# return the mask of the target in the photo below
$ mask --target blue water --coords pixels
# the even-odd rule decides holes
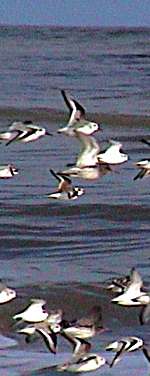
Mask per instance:
[[[150,29],[96,29],[33,27],[9,27],[0,27],[0,71],[1,91],[0,106],[29,107],[47,107],[63,109],[64,105],[59,92],[60,88],[68,89],[74,95],[78,96],[90,112],[102,112],[149,115],[149,83],[150,61],[149,49]]]
[[[134,163],[140,159],[150,157],[150,148],[140,142],[142,137],[150,137],[149,106],[149,78],[150,66],[149,45],[150,29],[133,29],[129,30],[32,27],[4,27],[0,28],[0,81],[1,85],[0,106],[0,127],[1,131],[7,128],[7,124],[16,119],[25,120],[30,119],[43,126],[53,133],[53,137],[46,137],[29,144],[13,143],[6,147],[4,142],[0,144],[0,164],[13,163],[19,170],[19,174],[12,179],[0,181],[0,248],[1,278],[10,286],[17,290],[17,299],[0,307],[1,352],[0,365],[1,376],[31,375],[37,368],[37,375],[49,375],[52,371],[43,369],[64,360],[66,356],[71,356],[71,348],[64,342],[59,339],[58,355],[50,355],[41,339],[28,346],[12,324],[12,316],[29,304],[30,297],[42,297],[47,301],[48,309],[61,307],[70,318],[82,316],[93,304],[101,304],[104,321],[110,330],[92,339],[92,352],[98,351],[109,358],[104,349],[105,345],[123,335],[136,335],[148,340],[148,325],[139,326],[139,309],[115,307],[110,303],[111,296],[104,289],[104,281],[108,278],[128,273],[132,267],[137,267],[147,287],[150,283],[149,251],[150,247],[150,211],[149,178],[133,181],[137,171]],[[103,149],[111,138],[122,141],[124,151],[129,154],[130,160],[111,173],[95,181],[89,181],[74,179],[72,182],[85,188],[85,195],[75,202],[54,202],[46,196],[56,188],[56,181],[50,174],[49,169],[60,170],[75,159],[79,149],[78,141],[57,133],[57,129],[68,120],[68,112],[60,91],[63,87],[86,106],[90,117],[102,124],[103,131],[97,133],[95,137]],[[133,375],[144,376],[148,373],[148,363],[141,352],[126,355],[114,369],[103,368],[93,374],[125,376]]]

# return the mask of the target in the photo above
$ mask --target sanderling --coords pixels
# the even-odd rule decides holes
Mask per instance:
[[[15,298],[16,298],[16,291],[8,287],[1,281],[0,282],[0,304],[6,303],[10,301]]]
[[[108,148],[103,152],[100,152],[97,156],[97,157],[100,163],[101,162],[107,163],[111,165],[112,164],[120,164],[126,162],[128,159],[128,155],[123,153],[121,150],[122,146],[123,145],[119,142],[113,140],[109,140],[110,144]]]
[[[25,340],[28,343],[32,342],[35,337],[36,339],[36,334],[40,334],[42,337],[46,345],[49,350],[50,351],[55,354],[56,353],[57,345],[57,335],[60,331],[61,329],[61,325],[52,323],[54,324],[49,325],[48,319],[38,323],[34,323],[27,326],[23,328],[18,330],[17,332],[26,336]]]
[[[14,121],[9,127],[7,131],[5,132],[1,132],[0,135],[0,140],[8,141],[6,143],[6,145],[8,145],[14,141],[18,141],[20,142],[27,143],[33,141],[35,141],[41,137],[45,135],[53,135],[44,128],[40,127],[32,123],[32,121],[23,121],[25,122],[18,121]]]
[[[31,299],[31,303],[24,311],[17,314],[13,316],[14,321],[15,320],[18,320],[35,323],[43,321],[48,317],[48,313],[45,309],[44,306],[46,303],[46,301],[42,299]]]
[[[48,196],[49,198],[65,200],[74,200],[85,193],[84,189],[79,187],[74,187],[72,184],[71,179],[62,172],[55,173],[51,168],[50,170],[51,174],[59,181],[59,185],[57,191],[54,192],[49,194]]]
[[[141,170],[140,171],[133,179],[133,180],[142,179],[142,178],[147,176],[150,175],[150,159],[146,159],[148,160],[142,160],[135,163],[136,167],[137,167]]]
[[[108,163],[99,164],[97,156],[100,150],[100,147],[95,137],[85,135],[78,131],[75,131],[75,134],[78,140],[81,144],[81,150],[78,155],[75,164],[68,164],[67,167],[70,167],[62,171],[63,174],[74,177],[79,177],[84,179],[91,180],[97,179],[103,176],[109,172],[112,171]]]
[[[107,363],[106,359],[97,354],[91,353],[87,354],[82,354],[84,355],[74,357],[69,361],[63,364],[57,365],[52,367],[52,369],[55,369],[60,372],[65,371],[78,373],[82,372],[86,372],[95,370],[101,367]]]
[[[102,322],[101,307],[99,306],[94,306],[85,317],[83,317],[80,319],[69,322],[64,320],[62,320],[62,332],[72,337],[75,337],[79,339],[85,339],[93,337],[97,332],[99,333],[104,331],[106,329],[102,326]]]
[[[117,363],[118,363],[125,352],[132,352],[137,350],[143,347],[143,340],[140,338],[133,336],[127,336],[129,337],[124,337],[114,342],[113,342],[106,346],[105,350],[110,351],[116,352],[116,354],[111,363],[110,362],[110,367],[112,367]]]
[[[57,133],[65,133],[65,134],[70,136],[74,136],[74,130],[78,130],[84,134],[89,135],[93,134],[94,132],[100,130],[100,125],[94,122],[85,119],[85,108],[77,101],[68,95],[65,90],[61,90],[62,95],[67,106],[69,108],[70,116],[68,123],[65,127],[59,129]]]
[[[1,165],[0,168],[0,179],[5,179],[13,177],[13,176],[18,174],[18,169],[12,165],[10,164],[6,165]]]
[[[111,279],[113,280],[108,280],[104,282],[108,285],[106,285],[106,289],[111,291],[114,292],[123,293],[125,289],[126,289],[130,282],[130,275],[126,275],[126,276],[115,278]]]
[[[134,267],[131,272],[130,278],[130,282],[127,286],[122,294],[112,299],[111,302],[116,303],[120,305],[131,306],[141,305],[145,305],[149,304],[150,300],[150,299],[149,295],[145,292],[141,290],[143,286],[143,281],[140,275],[136,269]]]
[[[80,168],[75,166],[68,169],[63,170],[61,173],[67,175],[65,176],[77,177],[88,180],[95,180],[103,176],[112,171],[109,165],[107,164],[98,165],[100,164],[98,163],[94,166],[85,166]]]
[[[89,136],[85,135],[78,131],[75,131],[75,134],[77,138],[81,145],[81,149],[78,156],[76,161],[75,166],[81,168],[87,166],[94,166],[96,165],[98,161],[97,156],[100,150],[100,148],[99,144],[94,136]]]

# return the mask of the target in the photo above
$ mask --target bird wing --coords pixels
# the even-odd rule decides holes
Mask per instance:
[[[102,319],[101,307],[99,306],[93,306],[89,311],[87,314],[87,316],[80,318],[82,319],[77,320],[77,322],[76,323],[81,326],[90,326],[97,325],[101,323]]]
[[[127,341],[122,340],[121,342],[121,346],[119,350],[119,352],[118,350],[112,361],[110,364],[110,367],[113,367],[119,360],[120,362],[120,360],[122,356],[125,351],[126,345],[127,345]]]
[[[150,304],[149,304],[145,306],[141,309],[141,311],[139,316],[140,324],[142,325],[147,324],[145,323],[149,322],[150,318]]]
[[[46,345],[51,352],[55,354],[56,353],[57,341],[57,337],[55,333],[51,332],[48,333],[47,330],[46,330],[42,328],[37,328],[36,331],[41,334],[41,335],[43,338]]]
[[[85,110],[81,104],[77,101],[72,98],[67,94],[65,90],[61,90],[61,93],[66,104],[69,109],[70,114],[69,123],[67,124],[72,125],[75,121],[79,121],[82,117],[83,118],[85,114]]]
[[[56,173],[55,172],[54,170],[50,169],[51,174],[59,181],[58,191],[62,192],[63,191],[67,191],[71,189],[72,187],[72,183],[70,178],[64,174],[60,172]]]
[[[134,181],[138,179],[142,179],[146,174],[147,170],[146,172],[146,169],[143,168],[139,171],[141,172],[137,172],[139,173],[133,178]]]
[[[149,146],[150,146],[150,141],[149,141],[145,139],[141,139],[141,142]]]
[[[99,153],[100,149],[100,147],[96,139],[92,136],[86,135],[79,131],[75,130],[75,134],[81,145],[81,149],[77,158],[76,165],[78,167],[80,167],[94,165],[97,163],[97,154]]]
[[[14,136],[6,143],[6,147],[7,146],[13,142],[14,141],[16,141],[21,137],[19,136],[24,135],[24,132],[26,136],[26,131],[18,130],[16,130],[11,133],[13,134],[14,132]]]
[[[150,347],[147,347],[145,344],[143,347],[143,352],[148,361],[150,362]]]

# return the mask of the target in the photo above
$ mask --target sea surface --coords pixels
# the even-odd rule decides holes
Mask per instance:
[[[19,170],[19,174],[12,179],[0,180],[0,261],[1,269],[0,278],[9,286],[16,289],[17,297],[14,301],[0,306],[0,375],[5,376],[34,375],[57,375],[50,367],[71,357],[71,347],[63,340],[58,337],[58,353],[54,355],[48,352],[44,343],[40,339],[27,346],[23,336],[17,334],[12,318],[15,313],[20,311],[28,305],[31,298],[42,298],[46,300],[48,309],[62,308],[69,319],[81,317],[95,304],[101,304],[104,323],[109,329],[92,339],[92,351],[100,353],[109,360],[114,356],[110,353],[106,354],[105,347],[109,342],[126,335],[136,335],[150,342],[149,324],[140,327],[139,320],[140,308],[126,308],[113,305],[110,301],[113,296],[105,288],[107,279],[127,274],[132,267],[136,267],[149,290],[150,283],[150,179],[132,180],[137,173],[135,162],[144,158],[150,158],[150,148],[142,143],[140,139],[150,137],[150,29],[121,29],[81,28],[22,27],[0,26],[0,130],[4,131],[13,120],[31,120],[53,133],[53,137],[44,137],[37,141],[26,144],[13,142],[7,147],[4,142],[0,144],[0,164],[13,163]],[[75,201],[63,202],[50,200],[47,195],[56,189],[56,182],[49,169],[60,170],[75,160],[80,147],[77,140],[57,133],[57,129],[66,124],[69,114],[60,92],[64,88],[87,108],[87,117],[100,123],[102,130],[95,135],[102,148],[106,147],[110,138],[122,142],[124,151],[129,154],[130,160],[117,168],[111,173],[97,180],[74,179],[73,183],[85,188],[85,195]],[[105,366],[92,374],[111,376],[148,376],[150,367],[141,350],[127,355],[112,370]]]

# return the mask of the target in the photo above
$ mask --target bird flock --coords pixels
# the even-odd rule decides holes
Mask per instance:
[[[74,163],[69,163],[63,171],[56,172],[52,169],[49,170],[59,183],[56,191],[49,194],[47,198],[66,200],[74,200],[85,194],[85,189],[81,187],[77,187],[72,184],[71,177],[77,177],[89,180],[97,179],[113,171],[113,166],[121,165],[123,163],[127,162],[129,158],[122,150],[122,143],[115,140],[109,140],[109,144],[105,151],[101,151],[100,146],[94,134],[101,129],[101,125],[86,119],[86,112],[84,107],[75,99],[70,96],[64,89],[60,91],[69,111],[69,118],[67,124],[63,127],[58,129],[57,133],[66,135],[70,137],[75,137],[78,141],[80,143],[81,149]],[[14,142],[28,143],[29,142],[35,141],[44,136],[53,136],[53,134],[49,132],[44,128],[34,124],[28,120],[26,121],[15,121],[9,126],[7,130],[0,133],[0,142],[5,142],[6,147],[7,146]],[[150,159],[141,160],[133,164],[140,170],[133,180],[141,179],[145,176],[150,175]],[[0,178],[9,178],[15,176],[19,172],[17,168],[11,164],[0,166]],[[141,141],[150,147],[150,141],[143,139]]]
[[[15,314],[12,319],[16,322],[15,329],[18,334],[25,336],[26,343],[34,343],[34,340],[40,336],[51,353],[56,354],[58,346],[58,337],[65,339],[72,348],[72,352],[69,360],[64,363],[57,364],[49,367],[59,372],[65,371],[74,372],[84,372],[93,371],[105,365],[112,369],[122,358],[126,353],[130,353],[138,350],[142,351],[148,361],[150,362],[150,347],[143,339],[136,336],[127,336],[116,339],[105,346],[104,350],[115,353],[111,361],[97,353],[91,352],[92,343],[88,340],[100,335],[108,329],[103,324],[101,305],[95,305],[82,317],[71,321],[66,318],[66,315],[61,308],[47,311],[46,306],[46,300],[36,298],[31,300],[29,305],[21,312]],[[104,288],[116,295],[110,302],[128,307],[137,305],[141,307],[141,311],[139,315],[139,321],[141,325],[147,324],[150,320],[150,294],[146,289],[140,274],[135,268],[132,268],[129,274],[104,282]],[[17,297],[16,291],[7,287],[1,281],[0,286],[0,304],[7,303]]]
[[[91,343],[87,340],[92,337],[99,334],[105,330],[102,323],[102,315],[100,306],[95,306],[90,309],[87,315],[70,322],[64,315],[62,309],[47,311],[45,307],[46,301],[42,299],[32,299],[28,307],[22,312],[14,314],[13,318],[17,323],[17,333],[25,335],[26,342],[31,343],[37,336],[41,336],[50,352],[56,355],[58,338],[60,336],[67,340],[72,347],[72,355],[68,362],[51,367],[58,371],[81,372],[93,371],[105,365],[111,367],[115,366],[125,353],[135,351],[141,348],[148,361],[150,361],[150,351],[144,340],[135,336],[128,336],[117,339],[106,346],[105,350],[116,352],[111,362],[99,354],[91,352]],[[81,145],[81,149],[74,163],[69,163],[64,170],[55,172],[51,167],[50,172],[54,178],[58,181],[58,188],[49,194],[47,198],[65,200],[74,200],[85,194],[85,189],[72,184],[71,177],[78,177],[89,180],[97,179],[113,171],[113,166],[120,165],[128,161],[129,157],[122,150],[122,145],[119,141],[113,140],[109,140],[109,145],[107,149],[103,151],[100,150],[100,146],[94,134],[102,129],[100,125],[85,118],[86,113],[84,108],[77,100],[73,98],[63,89],[61,93],[69,112],[69,119],[67,124],[62,128],[58,129],[57,133],[66,135],[69,137],[75,137]],[[142,306],[139,317],[139,321],[142,326],[150,320],[150,295],[144,288],[142,279],[139,273],[136,269],[132,269],[128,275],[120,278],[114,279],[107,284],[106,289],[111,291],[117,295],[111,300],[111,303],[126,306]],[[35,141],[44,136],[54,136],[46,130],[32,123],[32,121],[14,121],[6,131],[0,133],[0,141],[5,143],[7,147],[14,142],[19,142],[26,143]],[[146,176],[150,175],[150,159],[137,161],[134,165],[139,169],[138,173],[132,180],[140,179]],[[17,296],[16,291],[0,283],[0,304],[4,304],[11,301]],[[9,178],[18,174],[18,169],[11,164],[0,166],[0,178]],[[148,146],[150,146],[150,140],[140,140]]]

